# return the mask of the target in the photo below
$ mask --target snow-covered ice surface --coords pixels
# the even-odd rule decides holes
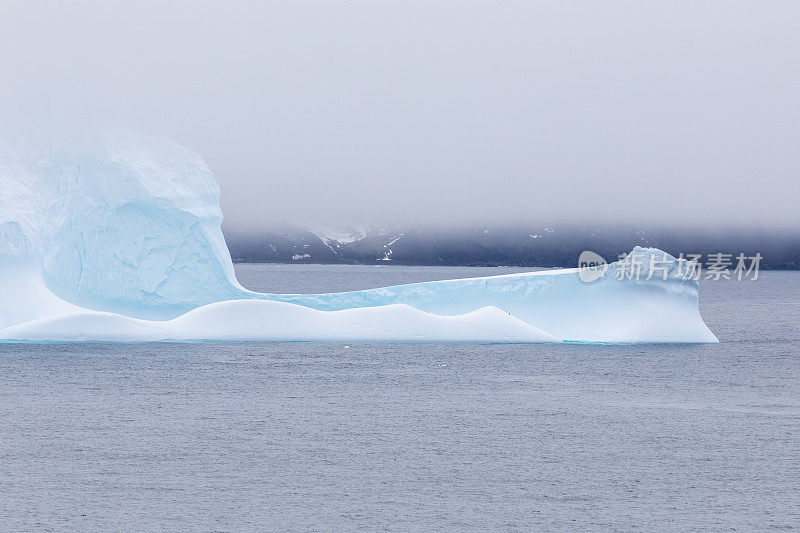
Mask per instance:
[[[681,278],[686,265],[672,257],[664,280],[661,271],[651,277],[649,267],[658,250],[637,248],[629,255],[644,267],[637,279],[616,279],[621,263],[612,263],[602,278],[585,284],[573,269],[413,284],[353,292],[310,295],[261,294],[247,291],[238,283],[221,231],[220,191],[209,169],[197,154],[165,138],[117,132],[74,140],[33,138],[0,145],[0,341],[118,341],[207,340],[521,342],[718,342],[698,313],[698,282]]]
[[[403,304],[397,304],[371,308],[356,308],[327,312],[289,303],[251,299],[219,302],[200,307],[170,321],[150,321],[130,318],[119,314],[90,311],[63,314],[10,327],[0,333],[8,340],[53,341],[158,341],[167,340],[182,341],[205,340],[251,341],[426,342],[516,343],[535,342],[560,342],[560,340],[494,307],[487,307],[461,315],[451,316],[433,315]]]

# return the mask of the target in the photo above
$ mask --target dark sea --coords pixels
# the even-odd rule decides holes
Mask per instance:
[[[0,531],[347,531],[354,530],[443,531],[755,531],[800,529],[800,272],[761,272],[758,280],[701,282],[701,314],[722,343],[715,345],[619,345],[229,344],[148,344],[0,345]],[[237,265],[238,278],[250,289],[277,292],[340,291],[427,280],[509,273],[525,269],[373,266]]]

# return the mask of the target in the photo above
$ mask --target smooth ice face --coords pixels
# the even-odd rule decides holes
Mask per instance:
[[[219,188],[199,155],[167,139],[119,132],[75,140],[27,140],[0,147],[0,340],[31,341],[128,340],[254,340],[504,342],[718,342],[698,313],[697,281],[682,278],[685,263],[666,256],[668,268],[654,276],[648,266],[659,250],[636,248],[629,257],[645,267],[636,279],[616,279],[622,264],[616,262],[589,284],[574,269],[422,283],[353,292],[313,295],[259,294],[244,290],[236,280],[231,260],[220,229]]]
[[[0,330],[0,340],[53,341],[119,341],[132,342],[155,341],[195,341],[200,340],[235,341],[404,342],[525,343],[562,342],[556,338],[496,308],[488,307],[456,316],[443,316],[427,313],[406,305],[394,305],[325,312],[294,304],[261,300],[233,300],[206,305],[170,321],[150,321],[130,318],[117,314],[83,310],[28,322]]]

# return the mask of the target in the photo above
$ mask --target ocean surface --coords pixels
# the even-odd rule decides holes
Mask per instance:
[[[701,314],[722,342],[718,345],[593,346],[589,345],[191,344],[0,345],[0,529],[7,531],[319,531],[328,530],[473,531],[612,530],[736,531],[800,529],[800,272],[761,272],[758,281],[701,282]],[[278,292],[312,292],[349,290],[416,281],[508,273],[525,269],[373,266],[237,265],[239,278],[249,289]]]

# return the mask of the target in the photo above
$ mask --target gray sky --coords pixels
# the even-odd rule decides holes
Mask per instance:
[[[681,224],[758,224],[800,227],[800,1],[698,2],[433,1],[223,2],[50,2],[0,1],[0,117],[23,114],[98,119],[141,132],[167,135],[203,154],[223,189],[223,210],[231,226],[255,226],[281,220],[330,222],[418,220],[441,222],[588,222],[592,220]]]

